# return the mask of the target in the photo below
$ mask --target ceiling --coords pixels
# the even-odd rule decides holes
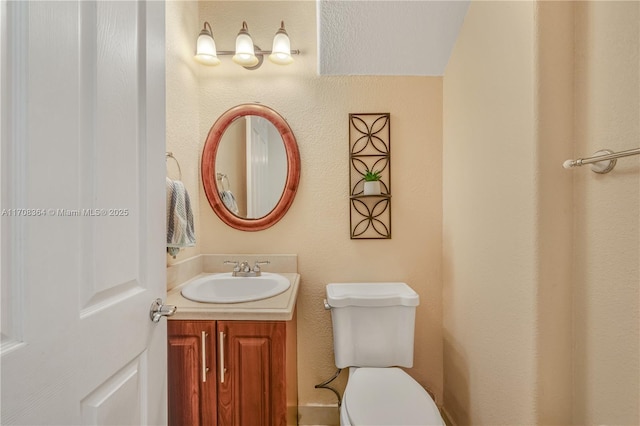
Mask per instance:
[[[389,0],[385,1],[369,0],[318,0],[318,70],[321,75],[397,75],[442,76],[461,27],[470,2],[466,0],[433,1],[421,0],[408,1],[404,0]]]

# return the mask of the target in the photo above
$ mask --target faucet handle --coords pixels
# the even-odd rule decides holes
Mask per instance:
[[[266,260],[267,261],[256,261],[253,270],[255,272],[260,272],[261,270],[260,265],[270,264],[270,261]]]
[[[237,261],[230,261],[226,260],[222,263],[225,264],[232,264],[234,265],[233,272],[239,272],[240,270],[239,262]]]

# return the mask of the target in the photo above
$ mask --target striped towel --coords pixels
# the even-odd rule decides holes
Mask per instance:
[[[220,196],[223,202],[227,208],[229,210],[237,216],[239,212],[237,204],[235,198],[233,194],[230,190],[225,190],[220,192]]]
[[[194,220],[188,193],[184,185],[181,181],[174,181],[168,178],[166,179],[167,201],[167,250],[169,254],[175,257],[180,248],[195,246]]]

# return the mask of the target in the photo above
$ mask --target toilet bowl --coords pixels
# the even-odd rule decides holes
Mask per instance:
[[[392,425],[396,426],[423,425],[445,426],[436,405],[425,389],[400,368],[350,368],[348,383],[342,401],[340,412],[340,422],[341,426],[378,425]]]
[[[416,292],[404,283],[388,282],[384,283],[335,283],[327,285],[327,298],[324,306],[331,310],[334,342],[334,354],[337,368],[349,368],[349,377],[342,401],[340,416],[341,425],[365,426],[384,425],[406,426],[411,425],[434,425],[443,426],[444,422],[433,400],[423,387],[399,367],[413,367],[413,345],[416,307],[420,302]]]

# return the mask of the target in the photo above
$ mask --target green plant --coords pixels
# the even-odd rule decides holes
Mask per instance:
[[[375,171],[367,170],[365,174],[363,176],[365,181],[379,181],[381,178],[381,171]]]

